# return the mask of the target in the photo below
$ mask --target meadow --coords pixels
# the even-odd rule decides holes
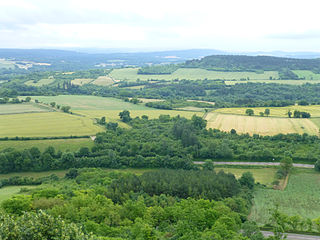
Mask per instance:
[[[24,113],[43,112],[47,112],[50,110],[48,109],[35,104],[29,103],[24,103],[22,104],[0,104],[0,115],[7,114],[13,114]],[[0,118],[1,120],[1,115]]]
[[[180,68],[171,74],[153,75],[148,75],[138,74],[138,68],[124,68],[122,69],[116,69],[112,70],[109,74],[113,79],[120,80],[131,81],[135,81],[139,79],[144,81],[152,79],[162,80],[166,80],[170,81],[176,79],[181,79],[194,80],[207,79],[214,80],[218,79],[225,80],[231,80],[235,79],[236,80],[245,79],[266,80],[270,78],[270,77],[278,79],[279,77],[278,72],[272,71],[265,71],[264,73],[258,74],[254,72],[231,72],[209,71],[204,69],[196,68]]]
[[[90,78],[78,78],[80,79],[75,79],[70,82],[75,85],[79,85],[81,86],[85,84],[86,84],[90,83],[94,80]]]
[[[243,173],[247,172],[251,172],[252,173],[256,183],[258,183],[258,182],[265,185],[269,187],[272,187],[272,183],[274,180],[277,169],[278,168],[247,168],[249,169],[242,168],[222,167],[214,167],[215,171],[218,172],[222,170],[227,173],[231,173],[235,175],[237,179],[241,177]]]
[[[31,189],[29,188],[34,188],[37,186],[9,186],[7,187],[1,188],[0,191],[0,204],[3,201],[8,199],[14,195],[18,194],[20,192],[21,188],[26,188]]]
[[[290,133],[298,133],[300,134],[307,133],[311,135],[319,135],[319,129],[314,122],[309,119],[278,118],[272,117],[264,117],[246,116],[227,114],[221,114],[213,112],[208,114],[205,119],[208,121],[207,128],[218,129],[222,131],[230,132],[231,129],[235,129],[239,133],[248,133],[251,135],[253,134],[268,135],[272,136],[281,133],[285,134]]]
[[[287,112],[288,114],[288,111],[294,112],[295,110],[307,112],[311,114],[311,118],[316,117],[320,117],[320,105],[313,105],[303,106],[295,105],[297,106],[277,107],[250,107],[250,109],[254,110],[254,114],[258,116],[260,112],[264,112],[266,108],[270,109],[270,115],[268,116],[275,117],[288,117]],[[214,111],[214,112],[219,113],[231,114],[240,115],[246,115],[246,111],[249,107],[244,108],[244,107],[240,108],[221,108]]]
[[[0,118],[0,137],[40,137],[63,136],[72,136],[93,135],[103,130],[103,128],[93,124],[93,120],[84,117],[58,112],[46,112],[42,113],[27,113],[23,114],[1,115]]]
[[[92,83],[96,85],[105,86],[109,86],[113,84],[114,84],[114,82],[112,78],[108,76],[102,76],[98,77],[96,80],[95,79]]]
[[[32,99],[37,99],[41,102],[48,103],[54,102],[58,105],[64,106],[67,105],[71,107],[71,111],[78,110],[125,110],[123,109],[130,110],[146,110],[151,109],[139,104],[134,104],[127,102],[122,101],[124,100],[113,98],[109,98],[93,96],[81,95],[61,95],[57,96],[33,96]]]
[[[284,191],[260,188],[256,190],[254,197],[254,204],[250,215],[250,219],[255,221],[259,224],[266,224],[269,217],[269,209],[273,208],[275,205],[279,205],[279,210],[289,215],[299,215],[304,218],[314,219],[320,216],[320,174],[311,169],[295,169],[293,174],[291,174],[287,187]]]
[[[77,151],[82,147],[86,147],[90,148],[93,147],[94,143],[91,139],[92,138],[77,138],[73,139],[57,139],[39,140],[17,141],[0,141],[0,151],[10,147],[14,148],[18,150],[22,150],[31,148],[35,146],[37,146],[42,153],[46,148],[50,146],[55,147],[56,151],[60,151],[64,152],[66,151],[70,151],[72,152]]]
[[[307,80],[320,80],[320,74],[313,73],[312,71],[306,70],[294,70],[293,72],[297,75],[298,75],[299,78],[305,78]]]
[[[56,80],[52,77],[53,78],[43,79],[42,79],[36,82],[32,82],[34,81],[32,80],[25,82],[26,85],[39,87],[42,86],[47,85],[55,81]]]

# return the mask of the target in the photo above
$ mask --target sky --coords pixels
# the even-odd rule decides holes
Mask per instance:
[[[204,48],[217,49],[227,51],[309,51],[320,52],[320,29],[319,18],[320,0],[306,0],[302,1],[290,0],[199,0],[195,1],[183,0],[64,0],[0,0],[0,48],[104,48],[155,50],[192,49]]]

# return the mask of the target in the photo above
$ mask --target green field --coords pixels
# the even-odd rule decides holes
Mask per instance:
[[[319,84],[320,82],[320,80],[285,80],[256,80],[252,79],[254,80],[244,81],[238,81],[240,80],[234,81],[225,81],[225,84],[228,85],[235,85],[235,84],[251,82],[258,83],[272,83],[283,84],[296,85],[300,85],[308,83],[315,84]]]
[[[300,134],[307,133],[311,135],[319,135],[319,127],[313,122],[309,119],[278,118],[272,117],[264,117],[246,116],[227,114],[222,114],[214,112],[208,114],[205,119],[208,121],[207,128],[218,129],[229,133],[231,129],[235,129],[239,133],[244,133],[266,135],[272,136],[281,133],[285,134],[290,133],[298,133]]]
[[[107,98],[94,96],[78,95],[61,95],[57,96],[33,96],[32,98],[40,101],[45,103],[56,102],[56,104],[61,105],[61,106],[66,105],[71,106],[71,111],[76,110],[125,110],[123,109],[132,110],[146,110],[151,109],[139,104],[133,104],[119,99],[113,98]]]
[[[8,199],[14,195],[18,194],[20,192],[21,188],[34,188],[37,186],[10,186],[2,188],[0,190],[0,204],[3,201]]]
[[[226,168],[222,167],[214,167],[215,171],[218,172],[221,170],[222,170],[227,173],[231,173],[235,175],[237,179],[238,178],[241,177],[244,172],[250,172],[252,173],[256,183],[258,182],[262,184],[264,184],[270,187],[272,186],[272,182],[274,181],[275,174],[277,170],[276,168],[250,168],[246,169],[242,168],[234,168],[230,167]]]
[[[103,131],[103,128],[93,124],[93,120],[84,117],[58,112],[46,112],[42,113],[30,113],[22,114],[4,115],[0,115],[0,137],[39,137],[62,136],[68,136],[72,135],[76,136],[87,135],[93,135],[98,132]]]
[[[288,185],[284,191],[269,189],[259,189],[255,192],[254,203],[250,217],[253,220],[260,224],[265,224],[269,216],[268,209],[273,208],[277,203],[279,206],[279,210],[289,215],[299,215],[304,218],[314,219],[320,216],[320,174],[310,169],[300,169],[290,176]]]
[[[279,78],[278,72],[272,71],[266,71],[262,74],[258,74],[254,72],[231,72],[209,71],[204,69],[196,68],[180,68],[171,74],[153,75],[147,75],[137,74],[138,70],[137,68],[124,68],[122,69],[114,69],[109,75],[114,79],[118,80],[135,81],[138,79],[146,81],[151,79],[164,80],[184,79],[191,80],[209,79],[214,80],[218,79],[225,80],[230,80],[237,79],[235,80],[246,79],[249,77],[249,79],[262,80],[266,80],[270,78],[270,77],[275,78]]]
[[[70,82],[75,85],[79,85],[81,86],[85,84],[86,84],[90,83],[94,80],[90,78],[78,78],[80,79],[75,79]]]
[[[47,85],[55,81],[55,79],[53,78],[50,78],[46,79],[42,79],[34,83],[33,80],[32,80],[25,82],[25,84],[31,86],[35,86],[37,87]]]
[[[297,104],[296,106],[278,107],[250,107],[252,108],[249,108],[254,110],[254,114],[258,116],[260,112],[264,112],[266,108],[270,109],[270,115],[268,116],[275,117],[288,117],[287,112],[288,114],[288,111],[294,112],[295,110],[307,112],[311,114],[311,117],[320,117],[320,105],[299,106]],[[246,115],[245,112],[248,107],[244,108],[221,108],[214,111],[214,112],[221,113],[231,114],[240,115]]]
[[[5,60],[4,59],[0,59],[0,69],[2,68],[11,69],[9,68],[14,68],[15,66],[14,62]]]
[[[47,108],[45,108],[35,104],[29,103],[23,103],[21,104],[0,104],[0,115],[7,114],[27,113],[43,112],[47,112],[50,110]],[[1,115],[0,118],[1,120]]]
[[[91,139],[92,138],[77,138],[75,139],[63,139],[43,140],[39,140],[17,141],[0,141],[0,151],[7,148],[14,148],[18,150],[22,150],[34,147],[34,146],[39,147],[40,151],[44,151],[48,146],[54,147],[58,152],[59,150],[63,152],[68,151],[73,151],[71,152],[77,151],[82,147],[89,147],[89,148],[93,147],[94,143]]]
[[[320,80],[320,74],[316,74],[311,71],[307,70],[294,70],[293,72],[297,75],[298,75],[299,78],[305,78],[307,80]]]

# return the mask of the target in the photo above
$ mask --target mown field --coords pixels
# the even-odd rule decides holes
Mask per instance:
[[[228,132],[232,129],[234,129],[239,133],[244,133],[266,135],[275,135],[281,133],[285,134],[290,133],[298,133],[300,134],[307,133],[311,135],[319,135],[319,127],[313,122],[309,119],[278,118],[272,117],[264,117],[246,116],[227,114],[221,114],[213,112],[208,114],[205,119],[208,121],[207,128],[217,129]]]
[[[114,82],[112,78],[108,76],[102,76],[98,77],[96,80],[95,79],[92,83],[96,85],[105,86],[109,86],[113,84]]]
[[[235,175],[237,179],[238,178],[241,177],[244,172],[250,172],[252,173],[256,183],[260,182],[259,183],[267,185],[269,187],[271,187],[274,180],[275,174],[277,170],[276,168],[251,168],[245,169],[245,168],[219,167],[215,167],[215,171],[218,172],[221,170],[222,170],[227,173],[231,173]]]
[[[91,119],[79,116],[58,112],[46,112],[42,113],[29,113],[23,114],[1,115],[0,118],[0,137],[39,137],[62,136],[68,136],[72,135],[76,136],[87,135],[93,135],[102,130],[102,128],[94,124],[94,123]]]
[[[311,114],[311,117],[320,117],[320,105],[299,106],[297,104],[297,106],[277,107],[254,107],[249,109],[254,109],[254,114],[258,116],[260,112],[264,112],[266,108],[270,109],[270,115],[268,116],[275,117],[288,117],[287,112],[288,114],[288,111],[294,112],[295,110],[307,112]],[[245,114],[247,108],[221,108],[216,110],[213,112],[222,113],[232,114],[239,115],[246,115],[246,112]]]
[[[151,109],[139,104],[133,104],[119,99],[113,98],[107,98],[94,96],[76,95],[61,95],[57,96],[33,96],[32,99],[37,99],[42,102],[46,103],[57,102],[55,103],[62,106],[66,105],[71,106],[71,111],[76,110],[125,110],[123,109],[132,110],[146,110]]]
[[[90,78],[78,78],[80,79],[75,79],[70,82],[75,85],[79,85],[81,86],[85,84],[86,84],[90,83],[94,80]]]
[[[41,107],[38,105],[30,103],[24,103],[22,104],[0,104],[0,115],[7,114],[27,113],[38,112],[48,112],[49,110],[49,109],[42,107]],[[1,115],[0,118],[1,120]]]
[[[38,147],[40,151],[44,151],[47,147],[51,146],[55,148],[57,152],[59,150],[63,152],[68,151],[77,151],[82,147],[87,147],[91,148],[94,144],[94,142],[90,139],[92,138],[77,138],[75,139],[63,139],[43,140],[39,140],[17,141],[0,141],[0,151],[4,149],[12,147],[18,150],[21,150],[31,148],[34,146]]]
[[[33,80],[32,80],[25,82],[26,85],[39,87],[42,86],[47,85],[55,81],[55,79],[53,78],[49,78],[47,79],[42,79],[34,83]]]
[[[146,75],[138,74],[138,68],[124,68],[122,69],[115,69],[109,74],[113,79],[118,80],[135,81],[138,79],[146,81],[151,79],[164,80],[184,79],[191,80],[209,79],[214,80],[218,79],[225,80],[230,80],[237,79],[235,80],[245,79],[266,80],[270,78],[270,77],[278,79],[279,77],[278,72],[272,71],[265,71],[264,73],[258,74],[254,72],[231,72],[209,71],[204,69],[194,68],[180,68],[171,74],[159,75]]]
[[[254,201],[254,205],[250,214],[250,218],[260,224],[265,224],[269,218],[269,214],[268,210],[277,205],[279,206],[279,210],[289,215],[299,215],[305,218],[315,219],[320,216],[320,174],[311,169],[296,169],[294,173],[290,176],[288,184],[285,190],[283,191],[268,189],[259,189],[255,192]]]

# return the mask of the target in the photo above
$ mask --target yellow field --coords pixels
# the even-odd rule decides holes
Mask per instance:
[[[307,133],[311,135],[319,135],[319,128],[309,119],[276,118],[272,117],[255,117],[226,114],[210,113],[205,117],[208,122],[208,128],[217,129],[228,132],[232,129],[234,129],[239,133],[244,133],[266,135],[275,135],[281,133],[285,134],[290,133],[298,133],[300,134]]]
[[[31,113],[11,115],[0,115],[0,137],[13,137],[17,136],[22,137],[39,137],[62,136],[68,136],[72,135],[76,136],[87,135],[91,135],[103,130],[101,127],[94,125],[92,119],[87,118],[64,113],[56,112],[46,112],[44,113]]]
[[[98,77],[95,81],[91,82],[96,85],[104,86],[108,86],[113,84],[114,82],[112,78],[108,76],[102,76]]]
[[[270,109],[270,115],[268,116],[281,117],[288,117],[287,112],[290,110],[292,112],[295,110],[307,112],[311,113],[311,117],[320,117],[320,105],[311,105],[309,106],[298,106],[278,107],[257,107],[249,108],[254,110],[254,114],[258,116],[259,116],[259,112],[263,112],[266,108]],[[221,108],[214,111],[215,112],[219,113],[223,113],[239,115],[246,115],[245,112],[249,107],[247,108]]]
[[[86,84],[90,83],[94,80],[90,78],[78,78],[80,79],[75,79],[70,82],[75,85],[79,85],[81,86],[85,84]]]

